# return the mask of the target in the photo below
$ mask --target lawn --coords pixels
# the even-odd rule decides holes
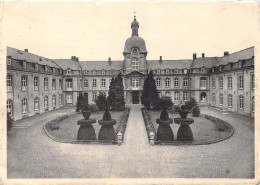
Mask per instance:
[[[72,141],[76,141],[77,139],[77,133],[80,126],[77,123],[78,120],[83,119],[84,119],[82,114],[81,113],[77,113],[72,115],[71,115],[66,119],[63,120],[58,123],[59,124],[59,128],[58,130],[54,130],[48,129],[49,133],[57,138]],[[90,117],[96,119],[97,121],[96,123],[92,124],[95,130],[96,136],[96,138],[97,140],[99,129],[100,131],[101,125],[98,124],[98,120],[102,119],[103,117],[104,111],[97,111],[99,112],[92,113]],[[114,129],[116,130],[119,121],[121,116],[123,115],[124,111],[110,111],[112,119],[118,120],[116,125],[114,125]]]
[[[202,143],[213,142],[217,140],[220,140],[227,137],[227,136],[231,134],[229,132],[225,132],[217,131],[216,128],[216,124],[211,121],[206,119],[204,115],[200,115],[200,117],[192,117],[191,113],[190,115],[189,113],[188,118],[192,118],[194,119],[194,123],[190,125],[191,131],[192,129],[194,139],[193,143]],[[152,122],[156,131],[159,125],[156,123],[156,119],[160,117],[160,115],[161,111],[148,111],[150,115]],[[174,140],[178,139],[177,138],[177,133],[180,125],[176,124],[173,122],[171,125],[174,135]],[[169,117],[173,119],[176,118],[180,117],[179,114],[169,114]]]

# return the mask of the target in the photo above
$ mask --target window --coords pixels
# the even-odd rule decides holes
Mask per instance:
[[[253,90],[255,87],[255,78],[253,73],[251,76],[251,86]]]
[[[35,63],[35,70],[38,71],[38,63]]]
[[[95,92],[93,92],[93,101],[94,103],[97,97],[97,93]]]
[[[187,74],[187,69],[184,69],[183,73],[184,71],[184,74]]]
[[[62,87],[62,79],[59,79],[59,88],[61,91]]]
[[[39,90],[39,78],[38,77],[34,77],[34,89],[35,91]]]
[[[44,90],[48,90],[48,78],[44,78]]]
[[[180,92],[176,91],[174,93],[174,101],[179,101],[179,93]]]
[[[22,100],[22,112],[23,114],[27,113],[27,100],[28,99],[24,98]]]
[[[105,88],[106,86],[106,79],[101,79],[101,88]]]
[[[183,99],[184,101],[188,101],[188,92],[183,92]]]
[[[212,101],[214,105],[216,102],[216,97],[215,93],[213,93],[212,97]]]
[[[36,97],[34,99],[34,110],[37,111],[39,110],[39,99],[40,98]]]
[[[216,80],[214,76],[212,79],[212,88],[215,88],[216,86]]]
[[[13,111],[12,108],[13,104],[12,106],[12,100],[8,99],[10,100],[7,100],[7,113],[10,113],[11,116]]]
[[[94,75],[96,75],[96,70],[93,70],[92,73]]]
[[[45,66],[45,70],[47,73],[48,69],[48,66],[46,64]]]
[[[165,80],[165,85],[166,87],[170,87],[170,80],[171,79],[167,78]]]
[[[102,70],[102,75],[105,75],[105,70]]]
[[[132,79],[132,87],[139,87],[139,79]]]
[[[219,103],[222,107],[223,103],[223,94],[220,94],[219,99]]]
[[[232,107],[233,105],[233,99],[231,94],[229,94],[228,97],[228,107]]]
[[[113,75],[114,73],[113,69],[112,71],[111,69],[110,74]]]
[[[174,87],[179,87],[179,80],[180,79],[176,78],[174,80]]]
[[[55,90],[56,88],[56,79],[52,79],[52,90]]]
[[[48,96],[46,96],[48,95],[44,96],[44,109],[47,110],[48,110]]]
[[[157,74],[160,74],[160,69],[157,69]]]
[[[6,80],[7,91],[11,91],[12,89],[12,76],[11,75],[7,75],[7,80],[6,78],[7,82]]]
[[[27,66],[26,63],[27,65],[26,61],[23,61],[23,69],[26,69],[27,67]]]
[[[165,95],[169,97],[170,97],[170,92],[168,91],[166,91]]]
[[[82,89],[82,79],[80,79],[79,82],[79,89]]]
[[[221,75],[219,78],[219,88],[223,89],[221,88],[223,88],[223,77]]]
[[[138,58],[134,57],[132,59],[132,69],[135,70],[139,69],[139,65]]]
[[[200,101],[202,102],[206,102],[207,101],[206,96],[207,98],[207,94],[205,92],[201,92],[200,97]]]
[[[62,94],[59,94],[59,103],[61,106],[62,102]]]
[[[189,78],[189,86],[191,89],[192,85],[192,78]]]
[[[56,95],[53,95],[52,98],[52,107],[56,107]]]
[[[243,109],[244,107],[244,99],[242,95],[240,95],[239,98],[239,109]]]
[[[73,102],[73,94],[71,93],[67,93],[66,96],[66,103],[68,104],[72,104]]]
[[[97,81],[98,80],[94,79],[93,78],[92,83],[93,88],[96,88],[97,86]]]
[[[244,78],[242,74],[240,77],[239,75],[239,88],[242,89],[244,88]]]
[[[232,87],[232,76],[228,76],[228,88],[231,89]]]
[[[157,87],[161,87],[161,79],[160,78],[156,78],[156,85]]]
[[[205,68],[203,68],[205,67],[201,68],[201,73],[204,73],[205,72]]]
[[[11,65],[11,58],[8,58],[7,61],[7,65]]]
[[[202,89],[206,89],[206,77],[201,77],[200,80],[200,86]]]
[[[255,99],[253,95],[252,100],[252,112],[255,112]]]
[[[73,88],[73,80],[71,79],[66,79],[66,89],[68,90],[72,90]]]
[[[169,74],[169,69],[166,69],[166,74]]]
[[[188,87],[188,78],[185,77],[183,80],[183,85],[184,87]]]
[[[178,74],[178,69],[175,69],[174,72],[176,74]]]
[[[83,87],[86,88],[88,87],[88,79],[84,79],[83,82]]]
[[[21,77],[22,81],[21,79],[22,83],[21,82],[22,85],[22,91],[27,91],[27,77],[25,76],[23,76]]]

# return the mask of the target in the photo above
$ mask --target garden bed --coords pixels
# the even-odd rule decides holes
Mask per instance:
[[[98,134],[101,127],[100,123],[99,125],[97,120],[101,120],[103,117],[104,111],[99,111],[91,114],[90,118],[94,118],[97,122],[93,124],[94,129],[96,134],[96,139],[94,140],[90,140],[78,141],[77,139],[77,135],[79,127],[77,123],[78,120],[83,119],[84,119],[82,114],[76,113],[69,116],[65,115],[55,119],[51,121],[44,125],[44,129],[47,135],[52,139],[59,142],[68,143],[81,143],[102,144],[120,144],[120,141],[118,139],[109,141],[107,140],[101,140],[103,141],[98,140]],[[121,143],[124,139],[124,135],[127,124],[130,109],[128,108],[127,107],[125,111],[110,111],[111,115],[111,117],[117,121],[116,125],[113,126],[116,132],[116,134],[121,133],[122,135]]]
[[[158,128],[159,125],[156,123],[156,119],[160,117],[160,115],[161,111],[147,111],[147,110],[143,108],[142,111],[149,140],[151,141],[151,139],[152,139],[150,135],[153,131],[154,135],[154,144],[159,144],[164,145],[168,144],[173,145],[202,145],[214,143],[219,142],[228,138],[232,136],[234,131],[232,127],[229,124],[222,120],[211,116],[201,114],[200,117],[193,117],[189,113],[188,117],[194,119],[194,123],[190,125],[190,127],[193,133],[194,140],[191,142],[177,141],[177,132],[179,128],[178,124],[173,123],[170,125],[173,131],[174,135],[174,141],[158,141],[156,137],[156,132]],[[179,114],[173,113],[174,114],[169,114],[169,117],[173,119],[176,118],[180,117]]]

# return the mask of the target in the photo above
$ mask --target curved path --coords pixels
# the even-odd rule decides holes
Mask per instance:
[[[234,127],[235,133],[231,138],[219,143],[201,146],[153,146],[149,145],[145,128],[141,112],[141,106],[132,104],[127,127],[124,142],[121,146],[111,145],[90,145],[59,143],[54,141],[47,137],[43,130],[43,125],[48,121],[60,115],[74,111],[71,109],[61,109],[16,122],[15,127],[8,135],[8,178],[104,178],[163,178],[190,178],[194,177],[201,178],[254,178],[254,142],[253,119],[248,117],[242,116],[239,117],[235,114],[224,115],[223,112],[214,110],[210,108],[202,108],[202,112],[220,117],[228,122]]]

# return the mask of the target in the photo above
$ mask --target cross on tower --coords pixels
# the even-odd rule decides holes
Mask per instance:
[[[132,12],[134,13],[134,17],[136,17],[136,11]]]

